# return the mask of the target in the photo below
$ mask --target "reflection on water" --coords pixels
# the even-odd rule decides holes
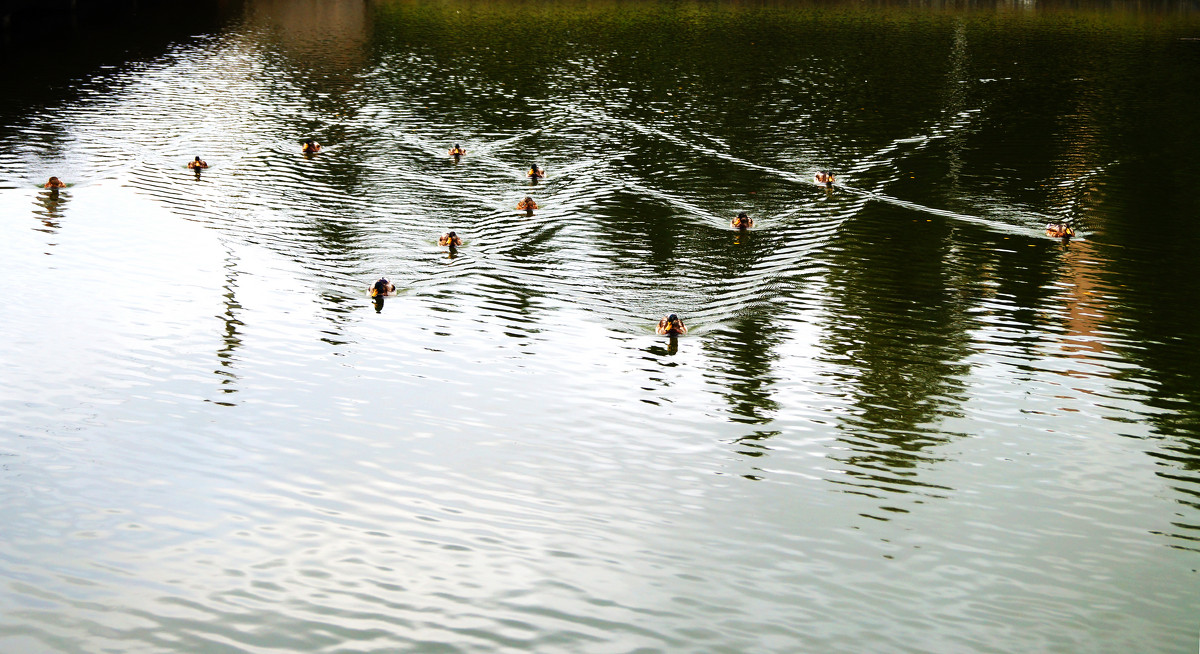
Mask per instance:
[[[961,416],[967,367],[963,361],[970,353],[970,331],[976,327],[966,316],[973,303],[973,256],[956,245],[953,226],[892,214],[893,220],[882,220],[850,235],[836,254],[831,277],[829,327],[821,350],[830,362],[839,364],[840,383],[852,399],[840,418],[846,454],[833,457],[845,462],[847,475],[836,483],[850,484],[856,491],[878,497],[880,492],[908,492],[911,487],[940,487],[922,478],[922,467],[941,458],[935,451],[951,437],[938,426],[946,416]],[[885,219],[892,212],[877,214]]]
[[[34,211],[35,215],[39,216],[42,223],[41,231],[52,234],[59,229],[64,210],[69,203],[69,195],[56,188],[51,188],[37,193],[37,203],[40,208]]]
[[[706,344],[714,361],[713,374],[719,375],[734,422],[756,425],[769,424],[774,413],[780,407],[772,398],[771,388],[780,381],[773,373],[773,363],[780,355],[773,349],[782,339],[782,335],[777,333],[768,306],[745,313],[723,327],[721,331],[713,334]]]
[[[231,251],[225,261],[224,312],[221,316],[225,324],[222,347],[217,351],[218,362],[221,367],[214,371],[220,378],[221,390],[224,394],[236,393],[238,377],[236,370],[238,362],[237,351],[242,342],[239,331],[243,324],[238,317],[243,309],[236,297],[238,270],[238,259]],[[224,405],[233,406],[227,400]],[[216,400],[212,401],[222,403]]]
[[[0,651],[367,649],[396,651],[993,651],[1178,651],[1194,640],[1200,347],[1194,144],[1200,50],[1184,47],[1198,23],[1193,13],[1012,6],[912,8],[776,4],[291,2],[256,0],[178,40],[118,65],[81,63],[68,93],[17,88],[0,115],[0,204],[5,258],[0,430]],[[686,337],[656,337],[653,322],[673,311],[688,321]],[[1081,233],[1069,244],[1043,236],[1044,223],[1065,219]],[[370,298],[363,289],[383,275],[399,286],[395,296]],[[34,188],[54,173],[74,184],[62,192]],[[819,168],[839,174],[831,190],[812,182]],[[450,229],[464,236],[464,248],[436,245]],[[752,231],[729,228],[742,210],[756,220]],[[200,153],[213,166],[202,173],[181,168]],[[533,216],[513,209],[527,195],[539,204]],[[524,175],[532,161],[550,172],[539,182]],[[306,138],[324,145],[316,156],[300,152]]]

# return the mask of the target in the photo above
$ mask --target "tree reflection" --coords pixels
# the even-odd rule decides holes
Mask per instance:
[[[646,266],[657,276],[667,276],[682,273],[676,266],[676,252],[681,240],[688,231],[686,222],[673,217],[671,208],[638,197],[619,194],[604,204],[605,219],[600,223],[610,241],[612,254],[619,259],[614,262],[615,268],[637,270]]]
[[[1200,206],[1190,188],[1168,186],[1158,193],[1138,198],[1137,203],[1120,203],[1106,216],[1105,241],[1122,244],[1097,246],[1105,251],[1103,271],[1089,271],[1095,264],[1089,256],[1080,255],[1075,274],[1092,274],[1103,283],[1087,300],[1096,305],[1089,313],[1104,312],[1109,332],[1120,336],[1113,347],[1133,366],[1115,371],[1115,377],[1145,391],[1143,418],[1165,442],[1147,450],[1160,466],[1156,472],[1173,488],[1175,501],[1187,509],[1166,533],[1174,546],[1200,551],[1200,521],[1195,510],[1200,508],[1200,359],[1200,287],[1194,281],[1200,278],[1200,260],[1194,254],[1195,243],[1200,242],[1200,230],[1191,217],[1199,214]],[[1146,228],[1146,216],[1155,216],[1168,237]],[[1072,243],[1073,250],[1084,243]]]
[[[852,405],[842,418],[843,441],[848,445],[850,454],[838,457],[847,465],[851,485],[864,489],[875,488],[900,492],[915,485],[930,487],[917,479],[919,467],[932,457],[922,451],[949,438],[935,426],[941,416],[955,414],[964,394],[962,379],[968,368],[959,362],[969,350],[971,322],[964,314],[971,304],[959,296],[950,280],[951,232],[945,224],[925,224],[915,229],[906,221],[902,223],[890,208],[880,208],[862,217],[835,256],[830,277],[830,322],[823,341],[824,357],[834,364]]]
[[[238,258],[230,251],[225,259],[224,308],[224,313],[220,316],[224,325],[222,345],[217,351],[217,357],[220,367],[214,371],[220,378],[220,391],[225,394],[237,393],[238,376],[235,371],[237,362],[236,352],[242,344],[241,329],[244,325],[238,316],[243,308],[236,297],[238,271]],[[232,406],[230,401],[213,401],[217,404]]]
[[[722,386],[727,389],[723,394],[732,414],[731,421],[749,424],[768,424],[780,406],[773,398],[773,386],[779,381],[773,372],[773,363],[779,358],[775,348],[783,339],[781,326],[769,307],[760,306],[742,313],[737,318],[707,335],[704,341],[704,350],[712,358],[714,371],[721,376]]]

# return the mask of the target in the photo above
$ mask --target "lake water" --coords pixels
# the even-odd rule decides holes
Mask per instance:
[[[78,46],[52,67],[34,45],[7,58],[0,139],[0,652],[1195,652],[1200,624],[1200,165],[1200,12],[1190,5],[1056,8],[1023,3],[960,11],[851,4],[252,1],[220,9],[220,20],[120,33],[128,51]],[[676,340],[654,335],[655,321],[675,311],[691,331]],[[1063,219],[1078,230],[1070,243],[1044,236],[1044,224]],[[366,289],[385,274],[398,293],[376,305]],[[453,253],[436,241],[450,229],[466,241]],[[832,191],[812,183],[821,168],[839,175]],[[729,228],[740,210],[756,220],[749,233]],[[540,207],[531,218],[513,208],[528,194]],[[53,174],[71,185],[55,194],[40,187]],[[212,166],[197,177],[184,165],[198,155]],[[523,175],[532,162],[548,171],[537,185]],[[325,146],[312,158],[299,153],[306,137]]]

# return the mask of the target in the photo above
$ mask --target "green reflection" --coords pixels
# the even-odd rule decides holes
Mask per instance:
[[[242,332],[243,324],[240,317],[244,309],[236,297],[239,258],[230,251],[225,260],[225,278],[223,287],[224,311],[219,317],[223,323],[222,345],[217,351],[217,357],[220,367],[214,371],[220,378],[220,391],[226,395],[238,392],[237,383],[239,378],[236,371],[238,362],[237,351],[243,343]],[[216,403],[228,406],[234,405],[227,401],[217,401]]]
[[[713,368],[734,422],[758,425],[770,423],[774,413],[781,407],[773,398],[773,388],[779,380],[772,370],[779,356],[776,348],[783,340],[783,333],[776,324],[776,317],[772,308],[765,306],[744,313],[712,333],[704,342],[704,349],[713,362]]]
[[[969,355],[973,323],[966,315],[973,302],[958,289],[970,286],[970,274],[957,274],[954,268],[972,269],[957,261],[953,230],[942,221],[933,222],[902,220],[910,216],[889,208],[869,211],[849,232],[831,261],[830,286],[831,316],[822,347],[829,362],[836,365],[837,387],[845,387],[853,398],[841,421],[850,454],[841,457],[856,484],[899,492],[909,485],[926,485],[918,477],[922,465],[938,457],[923,451],[946,441],[948,437],[937,428],[941,417],[958,414],[958,405],[966,396],[962,381],[968,369],[961,361]]]

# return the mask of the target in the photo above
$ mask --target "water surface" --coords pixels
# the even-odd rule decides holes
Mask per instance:
[[[1197,167],[1200,21],[1194,11],[993,7],[968,11],[799,5],[257,2],[123,61],[78,59],[51,85],[9,69],[20,91],[0,105],[0,287],[7,315],[0,325],[0,646],[4,652],[396,652],[1188,651],[1196,645],[1200,363]],[[674,341],[654,335],[653,323],[669,311],[683,315],[691,333]],[[1042,234],[1049,220],[1071,221],[1079,235],[1068,244]],[[366,288],[385,274],[400,290],[376,305]],[[811,182],[819,168],[839,174],[832,192]],[[436,243],[451,228],[466,242],[453,253]],[[757,221],[747,234],[728,227],[739,210]],[[528,194],[541,206],[531,218],[513,208]],[[72,184],[56,194],[39,187],[53,174]],[[532,162],[549,174],[534,186],[523,175]],[[212,166],[197,176],[184,167],[197,154]],[[325,145],[313,158],[298,152],[307,137]],[[469,151],[457,163],[445,154],[457,142]]]

